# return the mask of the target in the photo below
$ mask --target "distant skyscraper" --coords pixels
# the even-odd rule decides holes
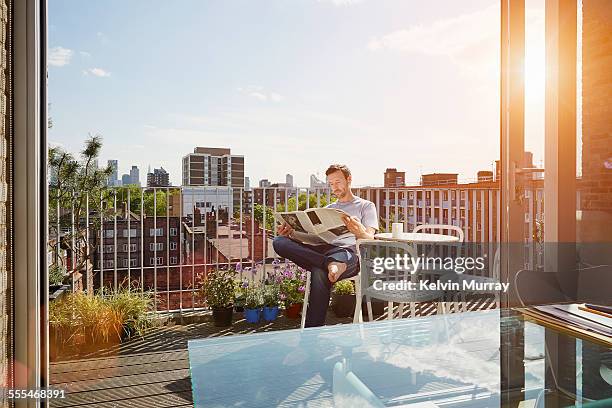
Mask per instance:
[[[245,176],[244,190],[247,191],[251,190],[250,189],[250,178],[247,176]]]
[[[124,186],[131,184],[130,174],[123,174],[121,180],[121,184]]]
[[[158,169],[155,169],[147,174],[147,187],[162,187],[169,186],[169,173],[167,172],[162,167]]]
[[[261,179],[259,182],[259,187],[261,188],[268,187],[272,184],[271,183],[268,179]]]
[[[131,168],[130,173],[130,184],[136,185],[139,186],[141,185],[140,182],[139,168],[137,166],[133,165]]]
[[[287,187],[293,187],[293,176],[290,174],[286,174],[286,179],[285,184],[286,182]]]
[[[116,186],[119,184],[118,181],[118,160],[108,160],[108,166],[112,167],[112,172],[108,179],[107,185],[110,186]]]

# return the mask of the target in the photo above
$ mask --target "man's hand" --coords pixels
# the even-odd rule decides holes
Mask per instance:
[[[347,228],[350,232],[354,234],[357,239],[373,239],[373,228],[367,228],[355,217],[350,217],[345,214],[342,218]]]
[[[286,223],[282,223],[284,224],[278,226],[277,229],[277,234],[281,236],[290,237],[294,231],[294,229]]]
[[[345,263],[335,262],[331,262],[328,266],[328,278],[330,282],[335,283],[345,270],[346,270],[347,266]]]

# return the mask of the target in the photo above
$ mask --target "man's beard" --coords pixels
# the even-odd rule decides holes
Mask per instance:
[[[346,190],[342,190],[338,193],[332,192],[332,196],[333,194],[337,199],[342,198],[345,194],[346,196]]]

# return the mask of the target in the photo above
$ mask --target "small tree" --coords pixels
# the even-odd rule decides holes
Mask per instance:
[[[91,136],[86,140],[84,148],[80,153],[80,160],[59,147],[51,147],[48,152],[48,167],[50,176],[49,189],[49,226],[51,235],[55,235],[57,244],[71,251],[75,262],[72,266],[72,270],[81,270],[85,268],[92,255],[87,249],[89,243],[85,234],[87,211],[99,214],[90,218],[90,226],[93,230],[90,235],[100,228],[100,215],[105,216],[109,211],[104,203],[108,201],[111,193],[105,184],[113,169],[109,166],[101,169],[97,167],[96,162],[102,147],[102,138],[98,135]],[[88,279],[88,292],[92,292],[94,287],[90,288]],[[56,264],[60,264],[60,260],[56,256]]]

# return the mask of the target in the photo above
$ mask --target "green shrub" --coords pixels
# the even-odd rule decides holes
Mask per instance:
[[[58,285],[62,284],[64,279],[66,275],[66,270],[63,266],[56,264],[50,266],[48,271],[49,273],[49,285]]]
[[[211,272],[206,275],[200,275],[199,278],[201,286],[200,290],[202,295],[209,307],[214,308],[225,308],[232,307],[236,293],[235,276],[236,272],[233,270],[223,270],[219,269]]]
[[[274,307],[279,305],[280,297],[280,289],[279,285],[273,284],[268,284],[263,287],[263,305],[266,307]]]
[[[148,292],[129,291],[125,288],[115,292],[100,292],[91,297],[82,292],[70,293],[49,305],[49,317],[50,325],[61,332],[64,337],[64,341],[68,341],[77,337],[83,337],[86,342],[96,343],[101,342],[107,342],[114,339],[121,340],[123,334],[130,335],[135,332],[142,336],[146,330],[154,325],[155,320],[150,312],[153,302],[152,296]]]
[[[353,282],[348,280],[342,280],[335,283],[333,291],[337,294],[340,295],[350,295],[355,293],[354,288]]]
[[[248,309],[257,309],[263,307],[264,301],[262,288],[258,286],[251,286],[246,288],[246,292],[244,308]]]

